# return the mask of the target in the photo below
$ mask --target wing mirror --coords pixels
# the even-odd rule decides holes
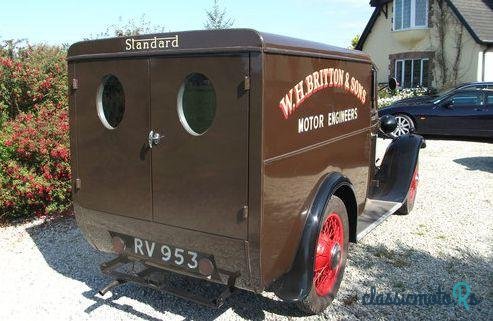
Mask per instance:
[[[398,84],[397,80],[394,78],[389,78],[388,84],[385,86],[379,89],[379,91],[381,91],[387,88],[393,91],[397,88]]]
[[[397,122],[395,117],[391,115],[385,115],[380,118],[380,130],[387,136],[391,134],[397,127]]]
[[[394,78],[390,78],[388,84],[388,88],[393,91],[394,90],[396,89],[398,84],[396,79]]]

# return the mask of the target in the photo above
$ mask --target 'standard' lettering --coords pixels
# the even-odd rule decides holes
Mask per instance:
[[[160,49],[179,48],[179,34],[171,37],[157,37],[145,39],[141,39],[129,38],[125,39],[125,50],[128,51],[149,50],[152,49]]]

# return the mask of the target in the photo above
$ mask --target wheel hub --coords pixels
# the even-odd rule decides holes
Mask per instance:
[[[399,115],[398,115],[394,118],[396,118],[397,124],[396,128],[393,133],[395,136],[399,136],[411,133],[414,129],[414,127],[412,121],[407,116]]]
[[[332,270],[335,270],[339,264],[341,260],[342,255],[341,248],[338,242],[333,244],[330,255],[330,266]]]

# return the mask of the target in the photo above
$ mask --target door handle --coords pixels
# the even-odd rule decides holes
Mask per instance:
[[[148,138],[148,145],[151,150],[153,146],[159,144],[159,143],[163,137],[164,139],[164,135],[161,135],[153,130],[152,129],[149,133]]]
[[[481,108],[476,108],[475,111],[485,111],[485,109]]]

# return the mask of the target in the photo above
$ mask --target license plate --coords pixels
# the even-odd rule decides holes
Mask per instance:
[[[168,244],[164,244],[136,237],[112,233],[112,236],[119,236],[125,243],[125,252],[129,255],[131,255],[149,259],[157,263],[158,262],[163,265],[169,265],[180,268],[190,270],[198,273],[198,263],[201,257],[205,257],[201,253],[181,248]]]

